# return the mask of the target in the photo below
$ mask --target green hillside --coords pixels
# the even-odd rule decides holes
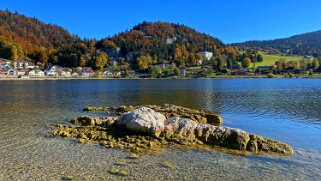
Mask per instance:
[[[304,58],[301,56],[291,56],[275,55],[271,55],[260,52],[260,53],[263,57],[263,61],[262,62],[258,62],[257,61],[256,66],[270,66],[275,64],[275,62],[281,59],[286,59],[288,61],[299,61]]]

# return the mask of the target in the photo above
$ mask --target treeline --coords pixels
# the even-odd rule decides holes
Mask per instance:
[[[321,56],[321,31],[315,31],[317,32],[313,32],[294,36],[288,38],[272,40],[264,41],[250,41],[242,43],[234,44],[232,45],[234,46],[238,46],[240,49],[255,48],[266,51],[270,53],[274,53],[278,54],[279,53],[293,55],[314,55],[312,56],[317,57]]]
[[[312,75],[314,71],[316,71],[320,72],[321,70],[321,58],[309,59],[303,59],[299,61],[287,61],[287,60],[283,58],[281,59],[275,63],[275,67],[273,71],[274,74],[278,74],[286,72],[287,73],[304,73],[308,71]]]

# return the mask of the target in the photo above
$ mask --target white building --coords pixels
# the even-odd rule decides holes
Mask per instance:
[[[7,75],[10,76],[17,76],[18,74],[18,70],[16,69],[10,69],[9,71],[8,69]]]
[[[59,74],[59,76],[64,77],[70,77],[71,75],[72,74],[68,71],[61,71]]]
[[[80,75],[76,72],[75,72],[70,75],[73,77],[78,77]]]
[[[106,76],[104,77],[109,76],[113,76],[113,72],[112,72],[108,70],[104,71],[102,74],[102,76]]]
[[[197,59],[196,62],[197,66],[199,66],[203,65],[203,60]]]
[[[44,72],[46,76],[50,76],[57,77],[58,76],[58,72],[61,68],[57,66],[51,66],[53,67],[48,67],[48,68],[44,70]]]
[[[119,63],[115,60],[113,60],[109,62],[109,65],[112,66],[117,66],[118,64]]]
[[[45,73],[43,71],[39,70],[32,70],[29,72],[29,76],[32,77],[41,77],[45,76]]]
[[[33,65],[28,65],[27,67],[28,69],[32,69],[39,68],[37,66]]]
[[[26,68],[30,65],[29,64],[27,61],[13,61],[9,63],[15,68],[21,69]]]
[[[207,60],[208,61],[209,59],[210,61],[213,56],[213,53],[211,52],[203,51],[198,53],[201,54],[203,56],[204,60]]]
[[[27,75],[26,70],[25,70],[21,69],[23,70],[18,70],[17,75],[19,76],[23,76]]]
[[[36,72],[36,76],[38,77],[42,77],[46,75],[45,74],[44,72],[39,70],[39,71]]]

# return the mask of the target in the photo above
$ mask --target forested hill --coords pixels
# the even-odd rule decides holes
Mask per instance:
[[[316,57],[321,56],[321,30],[317,31],[303,34],[297,35],[287,38],[279,39],[264,41],[248,41],[248,42],[233,44],[236,46],[243,48],[261,48],[267,50],[272,50],[270,51],[276,50],[280,51],[282,53],[298,55],[312,55]]]
[[[23,15],[15,13],[11,13],[7,11],[0,11],[0,49],[6,49],[9,53],[5,52],[1,54],[7,54],[8,57],[4,57],[10,59],[16,59],[20,57],[29,56],[29,57],[36,52],[44,51],[48,52],[53,51],[65,46],[69,46],[80,39],[72,35],[64,29],[58,26],[54,25],[46,24],[34,18],[29,18]],[[19,57],[10,57],[10,50],[11,51],[17,51]]]
[[[168,56],[171,56],[174,52],[175,46],[179,46],[191,53],[195,53],[206,50],[211,51],[224,47],[224,44],[218,39],[206,34],[198,32],[195,30],[186,26],[177,24],[161,22],[152,23],[150,22],[144,22],[135,26],[129,31],[118,34],[108,39],[114,42],[117,46],[122,48],[122,54],[126,54],[129,52],[134,52],[142,54],[148,53],[152,56],[162,56],[158,59],[169,59]]]

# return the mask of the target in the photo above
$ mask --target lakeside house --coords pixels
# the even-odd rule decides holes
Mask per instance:
[[[122,74],[122,72],[114,72],[114,77],[120,77]]]
[[[203,56],[204,60],[208,60],[207,61],[211,60],[212,56],[213,58],[213,53],[211,52],[205,51],[200,52],[198,53],[201,54]]]
[[[179,72],[178,76],[186,76],[186,67],[184,66],[180,66],[179,68]]]
[[[102,76],[106,77],[110,77],[113,76],[113,72],[112,72],[108,70],[104,71],[103,70]]]
[[[79,77],[81,75],[79,73],[75,72],[74,71],[71,75],[71,77]]]
[[[253,76],[254,74],[253,70],[248,68],[240,68],[237,72],[238,75],[242,75]]]
[[[10,64],[11,67],[19,69],[23,69],[28,67],[29,66],[29,62],[25,61],[10,61],[6,63],[9,64]]]
[[[7,70],[8,71],[11,67],[10,62],[9,64],[6,62],[1,62],[0,65],[0,70]]]
[[[18,76],[18,70],[16,68],[12,68],[8,70],[7,73],[8,76]]]
[[[29,77],[41,77],[45,76],[45,73],[43,71],[39,70],[33,70],[29,71],[29,75],[28,73]]]
[[[309,59],[313,59],[316,58],[312,55],[305,55],[304,58]]]
[[[273,70],[273,66],[258,66],[256,69],[256,71],[263,74],[267,74]]]
[[[6,70],[0,70],[0,76],[7,76],[8,71]]]
[[[132,77],[135,76],[135,71],[134,70],[130,70],[128,71],[127,72],[128,76]]]
[[[197,66],[202,66],[203,64],[203,60],[197,59],[196,62]]]
[[[111,60],[109,63],[110,66],[117,66],[118,64],[119,63],[115,60]]]
[[[17,71],[17,75],[19,76],[23,76],[28,75],[28,70],[22,69],[21,69]]]
[[[70,77],[71,75],[71,73],[72,72],[63,70],[59,72],[58,75],[60,77]]]
[[[94,76],[94,72],[92,68],[90,67],[83,67],[82,69],[81,76],[84,77],[93,77]]]
[[[45,75],[48,76],[57,77],[58,76],[58,72],[62,70],[62,68],[58,66],[51,66],[47,68],[44,70]]]

